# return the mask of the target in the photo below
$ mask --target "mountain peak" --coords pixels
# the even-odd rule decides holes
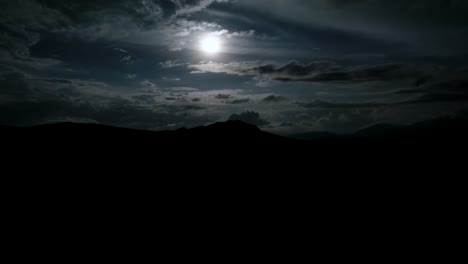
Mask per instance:
[[[242,121],[236,120],[228,120],[230,121],[222,122],[218,122],[208,126],[206,126],[206,128],[213,129],[225,129],[237,131],[260,131],[260,129],[256,126]]]

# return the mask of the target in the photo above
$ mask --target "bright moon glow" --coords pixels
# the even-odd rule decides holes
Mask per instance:
[[[220,52],[221,48],[221,42],[219,38],[214,36],[207,36],[200,41],[201,49],[202,51],[207,53],[214,54]]]

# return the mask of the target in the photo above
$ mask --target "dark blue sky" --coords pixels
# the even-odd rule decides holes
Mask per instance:
[[[260,114],[258,120],[245,116],[266,130],[278,133],[296,133],[315,130],[349,132],[377,123],[405,124],[446,115],[456,115],[466,111],[468,98],[468,68],[466,63],[468,40],[468,2],[461,0],[402,0],[388,1],[366,0],[353,1],[345,0],[236,0],[112,0],[77,1],[69,0],[28,0],[14,1],[0,0],[0,123],[10,125],[29,125],[61,121],[94,122],[127,127],[161,130],[196,126],[227,120],[231,115],[251,111]],[[221,41],[221,51],[215,54],[203,52],[199,42],[209,35]]]

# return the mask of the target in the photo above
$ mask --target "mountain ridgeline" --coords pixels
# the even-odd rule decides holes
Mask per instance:
[[[340,135],[320,132],[303,134],[290,137],[279,136],[261,130],[255,126],[239,121],[230,121],[189,129],[180,129],[172,131],[149,131],[120,128],[95,124],[59,123],[28,127],[0,127],[3,151],[7,153],[15,153],[21,156],[38,157],[64,158],[85,160],[90,158],[99,159],[136,161],[140,160],[181,160],[224,160],[229,163],[242,162],[264,159],[272,161],[291,162],[299,162],[321,161],[332,162],[364,160],[369,159],[376,160],[389,158],[404,161],[410,159],[426,157],[431,159],[452,157],[457,158],[467,147],[468,119],[442,118],[407,126],[379,125],[367,128],[350,135]]]

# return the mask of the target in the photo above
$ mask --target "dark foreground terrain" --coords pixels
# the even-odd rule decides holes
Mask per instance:
[[[215,239],[223,258],[232,254],[224,252],[219,241],[236,239],[234,243],[258,249],[258,236],[277,245],[279,252],[289,247],[306,251],[310,250],[303,238],[310,238],[325,249],[317,249],[329,256],[339,256],[348,259],[358,252],[373,259],[387,259],[399,252],[410,252],[433,257],[427,248],[449,240],[446,234],[458,235],[465,222],[463,210],[466,206],[466,159],[468,123],[465,119],[444,118],[409,126],[399,127],[383,125],[374,126],[350,135],[337,135],[326,133],[309,133],[287,138],[266,133],[254,126],[234,121],[196,128],[162,132],[139,131],[99,125],[63,123],[24,128],[1,127],[3,211],[8,222],[5,226],[14,233],[9,242],[35,236],[34,245],[44,245],[43,238],[56,237],[62,247],[55,247],[65,254],[70,245],[61,241],[72,240],[101,249],[104,240],[95,236],[105,237],[111,247],[116,243],[129,242],[140,248],[149,248],[148,237],[171,247],[175,240],[201,246],[200,239]],[[333,243],[341,244],[347,251],[334,247]],[[171,248],[174,256],[181,255],[178,249]],[[295,256],[283,256],[285,263]],[[364,250],[360,240],[368,242]],[[416,252],[415,245],[425,249]],[[461,246],[449,244],[451,249]]]
[[[347,244],[354,244],[354,238],[363,236],[362,230],[369,230],[373,237],[386,240],[392,236],[399,240],[410,233],[422,239],[437,235],[433,228],[445,221],[444,228],[451,228],[455,220],[461,222],[466,190],[466,161],[468,122],[463,119],[446,118],[405,127],[375,126],[351,135],[343,136],[319,133],[296,135],[297,139],[277,136],[262,131],[254,126],[234,121],[203,127],[166,132],[153,132],[125,129],[99,125],[63,123],[24,128],[1,127],[3,192],[11,225],[33,234],[39,230],[70,228],[81,234],[105,232],[108,237],[120,236],[120,228],[136,228],[140,234],[146,234],[149,226],[171,233],[175,230],[187,234],[203,226],[210,228],[226,228],[235,233],[251,229],[246,236],[259,232],[266,238],[276,236],[277,228],[286,228],[295,234],[302,234],[308,229],[324,234],[324,238],[334,240],[337,235],[349,237]]]

